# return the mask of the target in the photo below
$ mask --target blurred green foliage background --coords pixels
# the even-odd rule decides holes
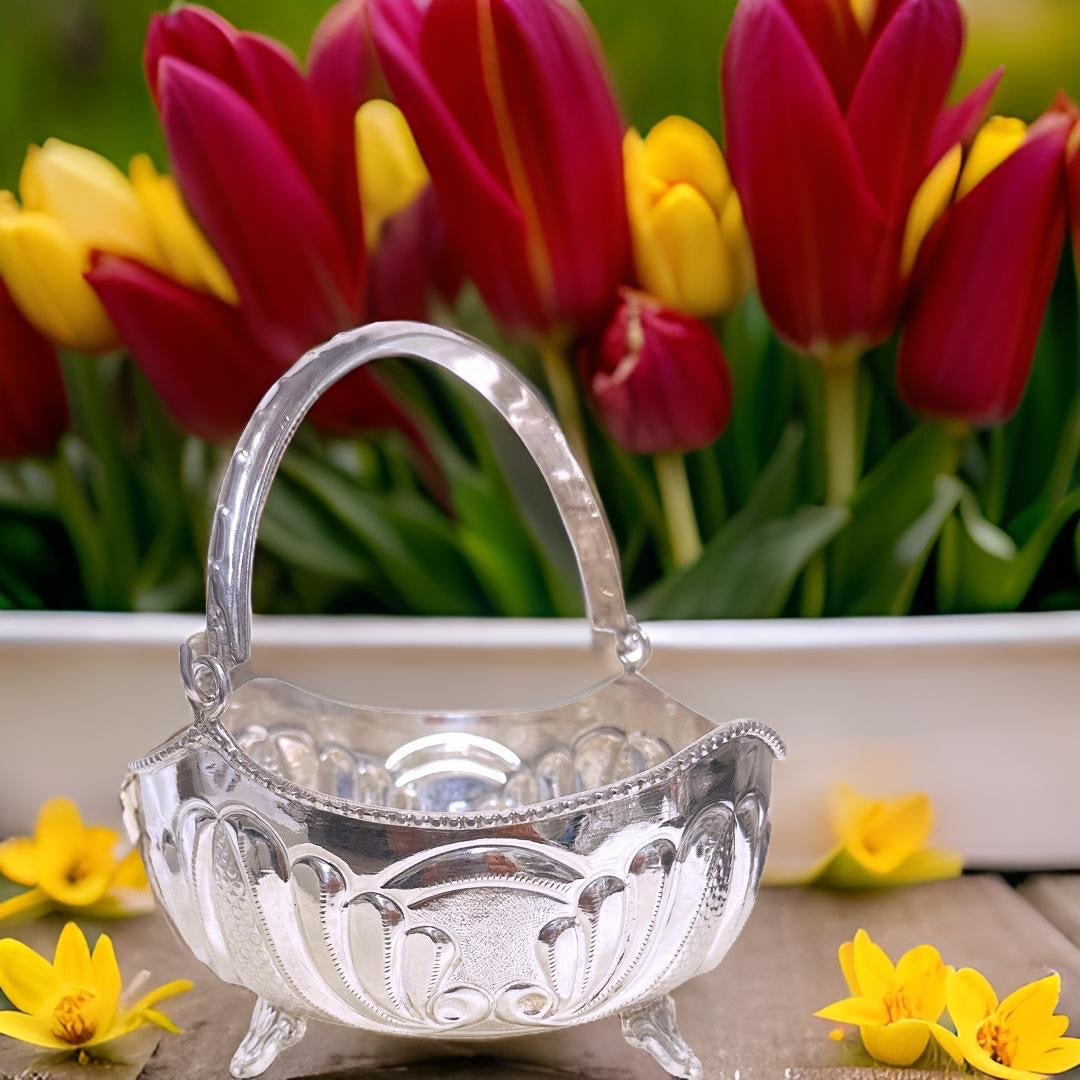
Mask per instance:
[[[160,163],[164,160],[162,141],[143,78],[141,56],[143,35],[150,13],[167,5],[159,0],[0,0],[0,186],[14,186],[26,146],[52,135],[92,147],[124,165],[135,151],[149,150]],[[720,124],[717,63],[734,0],[583,0],[598,28],[630,121],[643,128],[670,112],[682,112],[717,130]],[[1000,62],[1008,66],[1007,78],[996,100],[996,110],[1030,117],[1046,106],[1060,85],[1080,98],[1080,0],[962,0],[969,11],[972,32],[960,88],[971,85]],[[207,0],[210,5],[240,26],[277,36],[300,55],[330,0]]]

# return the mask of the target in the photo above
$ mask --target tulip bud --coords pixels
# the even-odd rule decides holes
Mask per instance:
[[[64,388],[57,356],[51,344],[29,324],[0,282],[0,458],[13,458],[49,452],[67,427],[68,413]]]
[[[365,103],[358,109],[355,119],[355,144],[360,196],[363,214],[365,241],[369,252],[377,247],[384,223],[415,200],[429,183],[429,176],[403,114],[389,101],[375,99]]]
[[[919,290],[901,341],[897,370],[899,389],[906,404],[920,413],[983,425],[1004,422],[1016,409],[1022,396],[1064,242],[1066,224],[1065,149],[1075,118],[1062,112],[1052,112],[1032,126],[1018,145],[1019,124],[993,119],[976,140],[958,188],[958,198],[947,213],[938,242],[919,281]]]
[[[627,132],[623,145],[627,201],[637,275],[642,286],[664,304],[693,315],[707,317],[727,312],[743,297],[751,284],[752,268],[749,244],[738,198],[735,193],[720,148],[705,129],[684,117],[670,116],[655,126],[644,139],[634,129]]]
[[[723,432],[730,414],[733,388],[725,357],[711,329],[699,320],[665,307],[644,293],[621,288],[618,306],[602,335],[591,367],[590,387],[597,412],[616,441],[630,452],[644,454],[686,452],[709,445]]]

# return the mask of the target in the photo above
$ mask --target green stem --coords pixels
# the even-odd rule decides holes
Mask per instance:
[[[859,351],[854,348],[841,348],[829,355],[822,365],[823,378],[826,455],[826,497],[829,505],[838,505],[848,502],[854,492],[858,478],[858,405]]]
[[[584,420],[576,382],[565,349],[552,339],[543,339],[538,347],[545,378],[551,393],[556,414],[571,448],[588,477],[592,480],[592,473],[585,433]]]
[[[702,551],[702,544],[683,454],[677,453],[657,454],[654,459],[661,500],[668,529],[673,557],[676,567],[681,568],[696,562]]]

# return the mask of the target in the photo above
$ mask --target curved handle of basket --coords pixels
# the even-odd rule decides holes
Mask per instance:
[[[557,423],[534,389],[502,358],[478,342],[456,332],[412,322],[382,322],[343,333],[309,352],[269,390],[244,430],[223,479],[210,537],[207,580],[208,653],[227,670],[249,660],[251,643],[251,580],[257,527],[274,475],[297,427],[320,395],[350,371],[379,358],[410,357],[434,363],[477,390],[509,423],[536,461],[554,498],[573,547],[583,585],[588,616],[595,630],[615,635],[618,653],[625,667],[639,667],[647,656],[648,644],[625,607],[617,554],[605,519],[590,484]]]

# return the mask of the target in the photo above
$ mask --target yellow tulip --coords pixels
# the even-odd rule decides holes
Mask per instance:
[[[908,1066],[918,1059],[926,1049],[932,1031],[944,1011],[946,1002],[946,979],[950,969],[945,966],[937,949],[929,945],[920,945],[906,952],[895,965],[881,947],[873,942],[865,930],[859,929],[853,940],[840,945],[838,959],[851,996],[830,1005],[816,1013],[817,1017],[839,1023],[858,1025],[866,1051],[878,1061],[897,1066]]]
[[[981,973],[970,967],[949,974],[945,994],[949,1014],[956,1028],[956,1035],[935,1025],[934,1034],[958,1065],[965,1060],[982,1073],[1005,1080],[1033,1080],[1047,1074],[1059,1074],[1080,1066],[1080,1039],[1063,1036],[1069,1025],[1068,1017],[1054,1015],[1060,996],[1061,979],[1056,973],[1021,987],[999,1003],[993,987]]]
[[[11,838],[0,844],[0,875],[28,890],[0,903],[0,922],[37,916],[54,909],[91,917],[106,917],[143,912],[153,907],[145,872],[138,851],[131,850],[121,859],[115,854],[120,835],[109,827],[84,824],[74,803],[67,799],[52,799],[40,811],[33,836]]]
[[[77,1052],[113,1041],[149,1023],[173,1034],[181,1030],[155,1007],[163,1000],[192,989],[190,980],[174,980],[149,992],[128,1008],[121,1003],[122,979],[112,943],[108,935],[100,935],[91,954],[86,938],[76,924],[68,922],[60,934],[52,964],[15,938],[0,940],[0,989],[16,1008],[0,1012],[0,1035],[52,1050]]]
[[[209,293],[230,304],[237,304],[239,298],[227,271],[188,211],[175,180],[167,174],[159,174],[148,155],[140,154],[132,159],[129,171],[132,188],[149,223],[169,276],[191,288]]]
[[[728,312],[745,294],[752,283],[752,259],[741,208],[719,146],[704,128],[682,116],[670,116],[656,125],[644,139],[634,129],[627,132],[623,145],[627,206],[632,235],[636,269],[641,285],[665,305],[701,318]]]
[[[237,294],[222,265],[189,214],[171,178],[158,175],[145,155],[133,160],[131,180],[99,154],[54,138],[28,150],[20,176],[21,208],[10,192],[0,193],[0,274],[24,315],[43,334],[64,347],[85,352],[103,352],[119,345],[117,334],[94,290],[84,279],[94,250],[125,257],[234,304]]]
[[[426,188],[430,178],[412,134],[401,110],[389,101],[375,98],[361,105],[355,116],[355,148],[366,246],[371,250],[377,247],[382,228],[387,220],[410,204]]]

